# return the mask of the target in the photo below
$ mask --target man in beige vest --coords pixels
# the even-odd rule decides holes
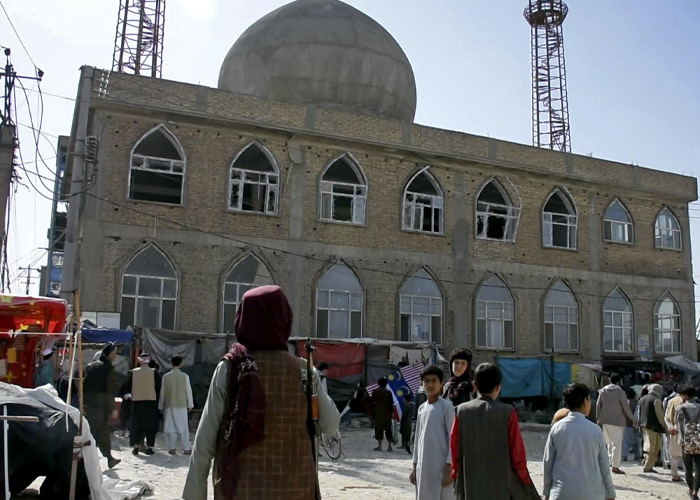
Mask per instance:
[[[180,370],[182,357],[176,354],[171,357],[172,370],[163,377],[158,409],[164,414],[164,429],[170,454],[175,456],[178,435],[179,436],[185,455],[191,455],[191,446],[189,438],[189,428],[188,413],[193,407],[193,399],[189,376]]]
[[[157,394],[160,389],[160,379],[155,370],[149,367],[150,356],[144,352],[138,357],[140,366],[131,371],[126,385],[131,387],[131,393],[133,402],[130,438],[130,444],[134,447],[132,453],[137,456],[145,435],[146,441],[145,454],[150,455],[156,453],[153,449],[157,427],[158,418],[157,405]]]

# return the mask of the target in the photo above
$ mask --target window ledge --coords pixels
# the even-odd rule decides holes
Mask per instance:
[[[412,234],[416,234],[421,235],[435,237],[446,237],[446,234],[443,232],[438,233],[436,232],[428,232],[419,230],[415,230],[411,229],[401,228],[401,232]]]
[[[679,248],[665,247],[655,246],[655,248],[656,250],[667,251],[683,252],[683,248],[677,249]]]
[[[500,243],[506,243],[515,244],[515,239],[497,239],[480,236],[476,235],[475,238],[477,240],[493,242]]]
[[[571,252],[578,252],[579,250],[578,248],[564,247],[555,246],[551,245],[547,245],[543,244],[542,247],[543,249],[552,250],[559,250]]]
[[[228,208],[226,210],[227,213],[234,214],[248,215],[268,217],[280,217],[279,213],[271,213],[252,211],[240,210]]]
[[[152,205],[156,205],[175,208],[184,208],[187,206],[183,203],[177,204],[171,203],[154,201],[134,199],[127,196],[126,200],[132,203],[142,203]]]
[[[362,223],[356,223],[349,221],[342,221],[330,219],[326,219],[320,217],[316,220],[321,223],[334,224],[345,226],[364,228],[367,228],[368,226],[366,222]]]
[[[615,240],[603,239],[603,242],[609,244],[614,244],[632,247],[636,246],[636,243],[634,242],[617,241]]]
[[[475,349],[478,351],[502,352],[515,352],[516,348],[515,347],[511,348],[507,348],[503,347],[504,348],[490,347],[483,347],[477,346]]]

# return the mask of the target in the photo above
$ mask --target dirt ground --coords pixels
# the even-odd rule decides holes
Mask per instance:
[[[336,463],[322,455],[320,463],[320,485],[324,500],[361,500],[365,499],[402,500],[414,498],[414,487],[407,481],[412,465],[411,457],[405,450],[395,449],[392,453],[371,451],[376,446],[371,429],[343,430],[343,456]],[[173,457],[167,453],[162,434],[158,435],[155,455],[148,457],[142,454],[136,457],[131,454],[127,439],[113,434],[112,439],[115,456],[124,460],[113,470],[106,470],[105,475],[110,477],[128,480],[144,479],[153,485],[154,492],[143,497],[167,500],[179,500],[187,472],[189,457],[179,454]],[[687,500],[685,483],[672,483],[669,471],[658,467],[659,475],[643,474],[641,466],[629,463],[623,463],[624,476],[613,476],[619,500],[657,499],[670,500]],[[528,455],[530,473],[539,491],[542,489],[542,454],[547,434],[540,431],[524,430],[523,434]],[[102,458],[101,465],[106,469],[106,460]],[[213,496],[210,487],[208,500],[212,500]],[[31,486],[38,488],[39,482]]]

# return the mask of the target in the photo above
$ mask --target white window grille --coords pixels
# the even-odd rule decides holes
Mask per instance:
[[[413,341],[432,342],[442,346],[442,295],[436,283],[426,271],[421,269],[407,280],[400,292],[400,332],[402,341]]]
[[[633,243],[634,236],[632,220],[629,214],[622,204],[618,200],[614,200],[608,207],[605,212],[603,220],[604,234],[604,240],[607,241],[621,243]]]
[[[254,254],[248,254],[235,264],[227,276],[225,280],[223,292],[223,301],[222,332],[227,333],[234,333],[234,327],[237,310],[243,295],[247,291],[254,288],[265,285],[273,285],[274,281],[268,268]]]
[[[633,313],[631,305],[626,296],[619,289],[615,289],[606,299],[603,306],[604,328],[603,346],[605,351],[610,352],[633,352],[634,348],[633,323]]]
[[[572,291],[561,281],[557,281],[550,289],[545,297],[544,310],[544,323],[545,351],[550,352],[574,352],[579,350],[578,306]]]
[[[577,249],[577,224],[578,220],[574,204],[564,192],[557,190],[551,195],[544,208],[543,213],[543,245],[547,247]]]
[[[320,189],[320,216],[321,220],[359,224],[364,224],[367,198],[367,185],[364,174],[358,164],[351,159],[346,154],[331,163],[321,176]]]
[[[273,157],[269,150],[256,141],[242,149],[231,164],[229,184],[229,209],[238,212],[247,212],[274,215],[278,214],[279,200],[279,170]]]
[[[656,303],[654,316],[655,324],[654,344],[656,353],[677,353],[681,352],[681,320],[679,311],[675,300],[667,293]]]
[[[403,205],[403,230],[414,231],[427,233],[440,234],[444,233],[444,199],[442,191],[433,176],[425,168],[418,172],[409,182],[404,190]]]
[[[120,323],[122,328],[129,326],[139,326],[169,329],[175,329],[178,289],[178,278],[170,261],[154,245],[149,245],[135,256],[126,267],[122,279]]]
[[[494,275],[479,287],[476,299],[476,347],[480,349],[486,349],[507,350],[515,348],[515,336],[514,303],[512,296],[506,285],[501,279]]]
[[[317,289],[316,320],[316,336],[320,338],[358,338],[362,336],[363,290],[354,273],[346,266],[342,264],[335,264],[325,273],[319,282]]]
[[[476,211],[476,238],[483,239],[514,242],[520,213],[520,208],[514,207],[505,189],[493,178],[481,190],[477,198]]]
[[[181,205],[183,201],[184,181],[186,162],[184,151],[174,135],[164,125],[159,125],[143,136],[132,149],[130,161],[130,171],[128,189],[128,197],[133,200],[140,201],[146,201]]]
[[[656,248],[677,250],[682,250],[682,243],[680,226],[675,216],[670,211],[668,208],[664,208],[657,217],[655,224],[655,244]]]

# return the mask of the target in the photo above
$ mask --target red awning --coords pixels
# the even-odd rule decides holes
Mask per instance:
[[[66,300],[43,297],[39,297],[0,295],[0,332],[18,331],[27,330],[44,333],[64,333],[67,314],[67,305]]]

